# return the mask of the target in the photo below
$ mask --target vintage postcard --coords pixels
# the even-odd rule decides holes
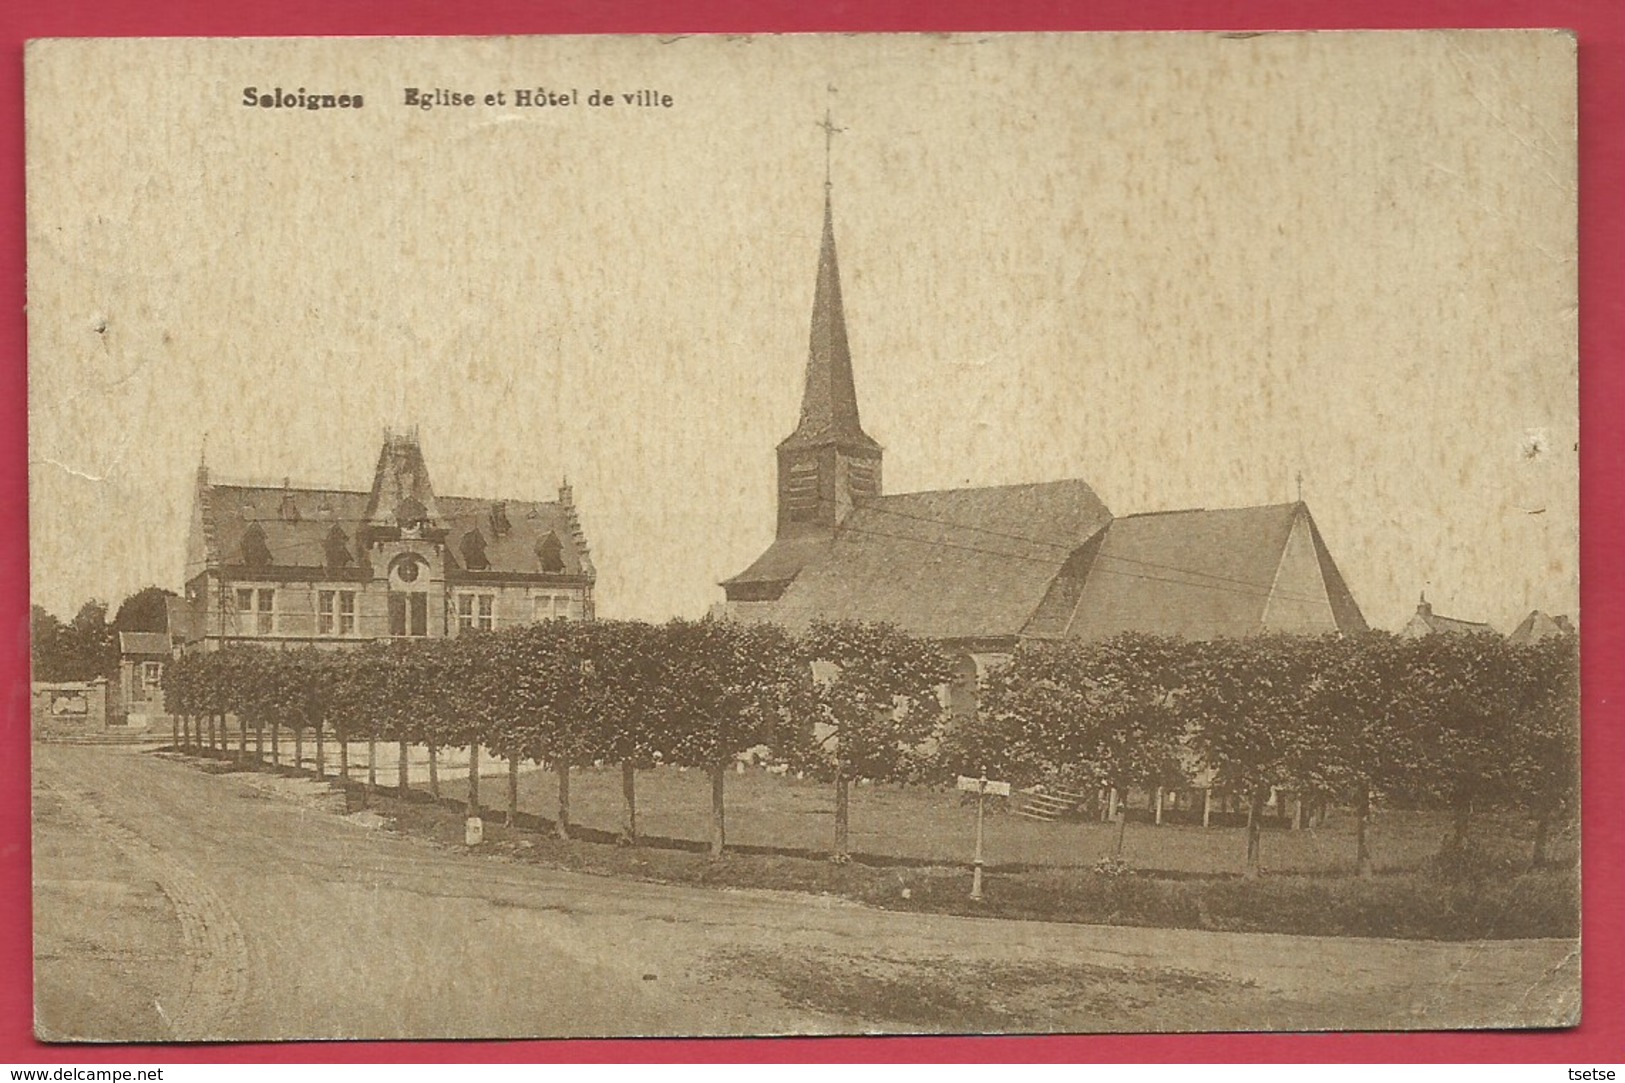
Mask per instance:
[[[1563,31],[35,41],[26,50],[36,1034],[49,1041],[101,1041],[1506,1028],[1574,1025],[1579,1005],[1578,483],[1575,40]]]

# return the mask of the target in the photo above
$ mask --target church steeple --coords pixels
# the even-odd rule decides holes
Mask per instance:
[[[831,194],[826,187],[823,229],[816,282],[803,398],[798,426],[780,447],[811,446],[832,441],[878,452],[878,445],[861,428],[846,328],[834,234]]]
[[[826,178],[824,219],[813,305],[803,397],[797,428],[778,446],[779,474],[778,536],[825,532],[837,526],[858,500],[880,494],[881,447],[861,428],[842,300],[833,224],[831,186]],[[833,133],[833,126],[826,120],[826,133]]]

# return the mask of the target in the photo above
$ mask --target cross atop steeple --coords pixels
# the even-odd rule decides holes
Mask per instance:
[[[825,119],[817,126],[824,130],[826,142],[825,167],[825,187],[827,192],[832,191],[832,152],[834,135],[846,131],[846,129],[838,127],[833,123],[831,110],[827,107]]]

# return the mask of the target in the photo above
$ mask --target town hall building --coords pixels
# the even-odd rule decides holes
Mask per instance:
[[[798,424],[777,449],[777,518],[775,539],[753,564],[724,583],[726,613],[738,620],[771,620],[796,630],[819,618],[889,622],[955,650],[965,677],[1004,657],[1022,640],[1068,638],[1099,640],[1127,631],[1201,639],[1272,633],[1361,632],[1367,624],[1303,501],[1253,507],[1169,511],[1115,516],[1088,483],[1078,479],[900,494],[883,493],[882,447],[862,429],[844,317],[831,207],[827,191],[804,391]]]
[[[386,432],[370,490],[220,483],[201,465],[197,475],[185,569],[186,649],[213,649],[231,643],[334,647],[371,640],[437,638],[555,618],[592,619],[595,571],[568,482],[560,486],[556,502],[439,495],[433,487],[417,433]]]

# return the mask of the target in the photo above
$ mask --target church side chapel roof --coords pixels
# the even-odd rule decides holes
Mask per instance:
[[[864,500],[841,524],[820,559],[815,559],[792,582],[774,608],[774,618],[790,628],[802,627],[815,618],[887,621],[919,635],[941,638],[976,638],[1019,634],[1074,551],[1107,525],[1111,514],[1089,486],[1078,479],[1044,483],[901,494]]]
[[[777,538],[747,569],[722,583],[726,587],[788,583],[806,566],[823,558],[832,543],[829,537],[820,534]]]
[[[1102,639],[1129,631],[1202,639],[1257,634],[1266,630],[1270,603],[1316,607],[1344,633],[1365,630],[1366,623],[1303,504],[1289,503],[1245,508],[1187,510],[1133,515],[1113,520],[1089,566],[1067,635],[1087,639]],[[1302,521],[1307,528],[1306,579],[1287,585],[1279,582],[1294,526]]]

